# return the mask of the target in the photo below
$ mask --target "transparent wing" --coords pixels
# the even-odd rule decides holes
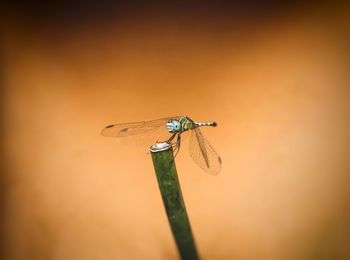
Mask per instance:
[[[171,119],[177,119],[180,117],[170,117],[147,121],[119,124],[111,125],[104,128],[101,133],[104,136],[111,137],[115,137],[119,143],[127,145],[136,146],[143,149],[148,147],[156,142],[166,141],[169,139],[170,135],[166,128],[166,122]]]
[[[221,159],[220,157],[209,143],[203,136],[199,128],[197,127],[191,131],[191,135],[190,139],[189,148],[190,154],[195,163],[200,166],[203,170],[212,175],[217,175],[221,168]]]
[[[120,124],[110,125],[104,128],[101,133],[103,136],[112,137],[116,137],[118,138],[125,137],[142,134],[143,135],[154,131],[158,128],[162,127],[166,128],[166,122],[171,119],[176,119],[179,117],[166,117],[168,118],[164,118],[148,121],[137,122],[129,123],[124,123]]]

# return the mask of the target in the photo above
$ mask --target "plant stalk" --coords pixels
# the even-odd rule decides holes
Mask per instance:
[[[157,179],[163,202],[171,229],[180,255],[182,260],[195,260],[199,259],[191,229],[183,198],[175,164],[172,147],[169,143],[165,142],[166,143],[158,143],[152,146],[150,150]]]

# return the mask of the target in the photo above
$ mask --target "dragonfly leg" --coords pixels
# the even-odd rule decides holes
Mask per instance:
[[[169,142],[174,150],[175,148],[176,150],[177,142],[178,141],[173,142],[175,141],[172,141],[176,135],[178,133],[174,133],[176,134],[173,134],[169,140],[166,142]]]
[[[172,141],[175,137],[177,133],[178,132],[174,133],[173,133],[171,137],[167,140],[167,142],[172,143]]]
[[[181,134],[179,133],[175,144],[175,148],[174,150],[175,154],[174,157],[176,157],[180,149],[181,141]]]

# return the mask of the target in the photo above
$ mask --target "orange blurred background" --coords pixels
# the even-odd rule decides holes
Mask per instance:
[[[2,109],[2,134],[3,156],[1,186],[2,259],[178,259],[176,249],[163,207],[148,150],[123,145],[100,135],[101,129],[109,124],[146,120],[175,115],[187,115],[198,121],[218,121],[219,127],[203,129],[203,133],[219,153],[223,161],[221,173],[215,177],[206,174],[192,162],[185,144],[181,149],[176,162],[183,193],[199,252],[203,259],[350,259],[349,132],[349,7],[344,5],[254,5],[255,1],[231,5],[209,3],[134,5],[77,1],[73,7],[69,4],[45,5],[8,4],[3,10]]]

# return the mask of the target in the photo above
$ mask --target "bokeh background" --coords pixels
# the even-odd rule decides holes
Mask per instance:
[[[228,2],[140,3],[83,1],[43,2],[7,1],[1,11],[2,36],[1,73],[1,123],[2,167],[0,192],[1,198],[1,233],[2,259],[178,259],[178,254],[168,225],[148,150],[138,147],[123,145],[100,135],[101,128],[109,124],[144,120],[186,114],[199,121],[216,120],[220,127],[203,129],[205,135],[223,158],[222,172],[216,177],[205,174],[192,162],[184,144],[177,158],[177,166],[186,204],[199,252],[203,259],[350,259],[349,117],[349,6],[344,4],[302,4],[287,2],[278,5],[267,2],[249,1]]]

